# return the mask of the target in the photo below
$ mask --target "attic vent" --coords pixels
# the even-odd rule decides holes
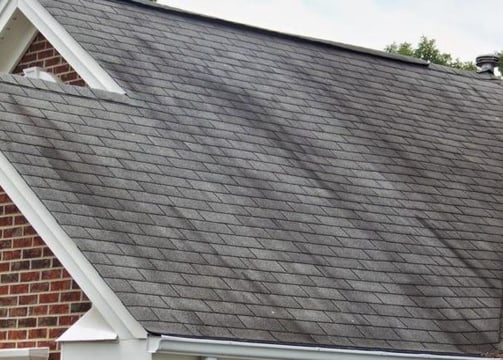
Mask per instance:
[[[494,55],[493,54],[489,55],[482,55],[477,57],[476,60],[476,65],[480,68],[479,73],[483,73],[487,72],[493,74],[494,74],[494,69],[498,67],[500,59],[498,55]]]
[[[46,71],[42,68],[38,67],[31,67],[29,68],[23,69],[24,76],[29,78],[33,78],[57,83],[61,83],[61,81],[58,77],[53,74]]]

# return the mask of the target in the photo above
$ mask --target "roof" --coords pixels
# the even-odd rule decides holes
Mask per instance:
[[[39,0],[56,19],[126,91],[126,95],[40,82],[9,75],[0,75],[0,149],[73,241],[137,320],[151,333],[170,335],[307,345],[478,354],[496,349],[500,343],[503,207],[503,111],[501,82],[438,66],[421,64],[333,44],[274,33],[132,1],[96,0]]]

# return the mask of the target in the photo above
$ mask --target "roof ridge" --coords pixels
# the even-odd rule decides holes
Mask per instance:
[[[296,34],[269,29],[254,25],[247,24],[236,21],[215,17],[210,15],[202,14],[182,9],[160,4],[147,0],[109,0],[113,1],[125,2],[151,8],[155,8],[173,13],[200,19],[209,20],[221,24],[233,26],[252,31],[269,34],[289,39],[294,39],[325,46],[346,50],[362,54],[374,56],[390,60],[428,67],[431,62],[420,59],[404,55],[388,53],[384,51],[335,41]]]

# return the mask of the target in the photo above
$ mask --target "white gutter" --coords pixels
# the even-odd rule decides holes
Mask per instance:
[[[369,351],[313,347],[293,346],[242,342],[184,338],[167,336],[149,337],[149,352],[157,354],[171,354],[203,357],[204,358],[229,358],[245,360],[259,360],[263,359],[286,360],[374,360],[378,359],[405,360],[466,360],[497,359],[476,357],[410,353],[401,353],[381,351]]]

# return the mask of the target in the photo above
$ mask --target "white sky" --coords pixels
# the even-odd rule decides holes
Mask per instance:
[[[382,50],[388,43],[406,41],[416,44],[421,35],[436,39],[439,49],[465,61],[474,61],[477,55],[503,50],[503,0],[497,0],[158,0],[159,3],[199,13],[290,33],[299,34]]]

